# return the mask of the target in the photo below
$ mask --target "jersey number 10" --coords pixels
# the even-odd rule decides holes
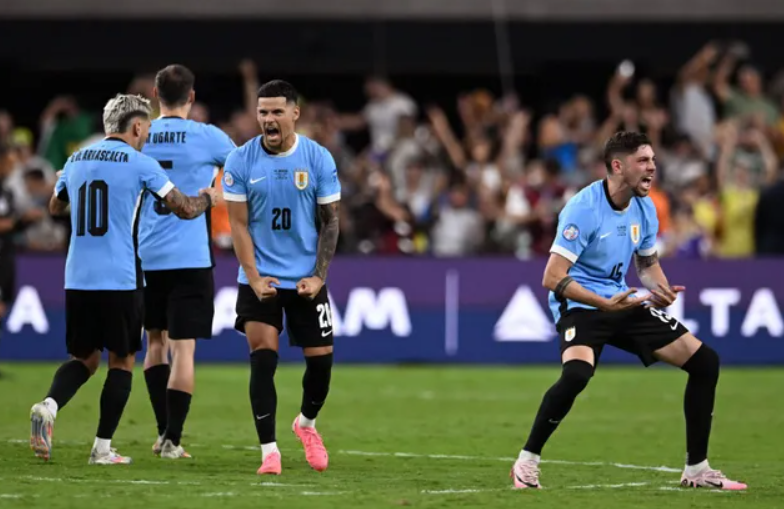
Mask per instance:
[[[86,181],[78,190],[77,218],[76,233],[77,236],[85,236],[85,228],[91,236],[101,237],[105,235],[108,231],[108,219],[109,191],[107,183],[102,180],[96,180],[89,183],[89,187]],[[87,218],[89,208],[89,223]]]

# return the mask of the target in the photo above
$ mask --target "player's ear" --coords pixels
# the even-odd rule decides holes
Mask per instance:
[[[153,87],[153,96],[155,99],[159,99],[159,93],[157,87]]]
[[[188,101],[190,104],[194,104],[196,95],[195,94],[195,90],[191,90],[189,93]]]
[[[295,105],[293,109],[294,121],[296,121],[299,119],[300,115],[300,107],[297,105]]]
[[[618,158],[613,158],[611,161],[612,174],[619,174],[622,172],[623,168],[623,162]]]

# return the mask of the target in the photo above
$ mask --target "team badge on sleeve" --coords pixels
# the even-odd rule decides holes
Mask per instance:
[[[563,232],[563,237],[569,241],[573,241],[579,237],[579,231],[578,227],[574,224],[570,224],[566,226]]]
[[[234,182],[233,177],[230,172],[226,172],[224,175],[224,181],[225,185],[230,186],[232,186]]]
[[[637,244],[640,242],[641,232],[640,224],[636,223],[632,224],[631,225],[630,232],[632,243]]]
[[[309,178],[309,173],[305,170],[296,170],[294,173],[295,182],[295,186],[300,190],[304,190],[308,186]]]

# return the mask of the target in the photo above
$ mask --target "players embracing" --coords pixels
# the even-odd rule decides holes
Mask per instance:
[[[226,163],[223,184],[225,200],[228,206],[234,249],[240,264],[236,328],[246,335],[251,353],[250,401],[261,449],[262,464],[257,473],[280,475],[281,457],[275,434],[277,399],[274,378],[278,362],[279,335],[285,323],[291,345],[301,347],[305,358],[301,412],[292,423],[292,430],[303,444],[307,461],[314,470],[324,471],[328,464],[328,454],[314,423],[328,395],[333,359],[333,336],[331,311],[325,284],[328,270],[337,246],[341,189],[335,162],[327,150],[312,140],[295,132],[295,125],[300,113],[297,92],[288,82],[276,80],[262,85],[258,91],[257,117],[263,133],[230,153]]]
[[[719,357],[711,347],[701,342],[678,321],[661,310],[672,304],[683,287],[670,285],[658,261],[656,243],[658,224],[655,206],[648,196],[656,171],[655,158],[650,140],[642,133],[620,132],[611,137],[605,145],[604,158],[609,176],[590,185],[572,197],[560,213],[557,234],[543,278],[543,285],[550,289],[549,302],[560,338],[562,369],[561,378],[545,393],[527,441],[511,471],[515,488],[540,488],[539,467],[541,451],[595,372],[603,347],[607,344],[637,355],[646,367],[662,360],[689,373],[684,399],[687,458],[681,481],[682,486],[744,491],[746,484],[728,479],[722,472],[709,467],[707,456],[716,388],[719,376]],[[640,280],[651,294],[636,296],[637,288],[628,288],[625,279],[632,257]]]

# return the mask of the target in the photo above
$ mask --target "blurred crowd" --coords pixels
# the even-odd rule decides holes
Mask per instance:
[[[660,255],[686,258],[770,256],[784,254],[784,215],[775,207],[784,197],[781,167],[784,156],[784,75],[766,77],[751,62],[749,48],[742,43],[718,44],[708,44],[683,65],[669,90],[660,89],[655,81],[637,73],[632,62],[623,62],[609,78],[604,97],[576,94],[554,107],[527,103],[512,92],[496,97],[486,89],[470,90],[455,99],[445,98],[442,106],[421,103],[383,77],[369,77],[365,83],[366,106],[359,112],[343,111],[330,102],[303,98],[298,130],[328,148],[335,158],[343,186],[340,253],[460,256],[499,254],[514,255],[522,259],[546,255],[556,232],[557,216],[565,201],[586,185],[607,175],[601,153],[604,141],[618,129],[647,132],[653,143],[657,159],[657,176],[652,194],[660,220]],[[68,239],[68,224],[45,213],[57,171],[76,148],[101,138],[99,112],[83,112],[71,97],[56,97],[42,113],[39,126],[15,126],[12,111],[0,111],[0,142],[8,147],[0,161],[0,182],[12,194],[25,227],[16,232],[16,243],[25,250],[54,251],[65,249]],[[244,84],[244,105],[225,119],[211,119],[208,105],[197,103],[190,114],[196,120],[215,123],[240,144],[259,134],[255,117],[258,68],[247,60],[238,69]],[[212,211],[215,249],[232,249],[226,206],[221,204]],[[127,90],[152,98],[153,76],[138,76]],[[370,142],[364,148],[348,141],[358,132],[365,132]]]

